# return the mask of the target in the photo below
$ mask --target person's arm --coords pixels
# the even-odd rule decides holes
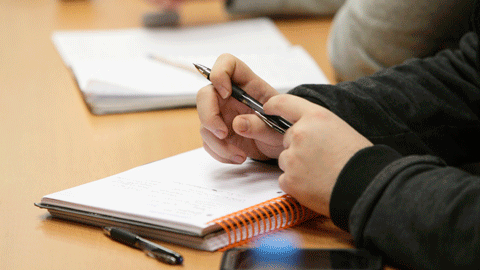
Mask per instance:
[[[330,215],[337,226],[350,231],[357,246],[378,251],[391,262],[419,269],[438,269],[475,268],[479,266],[480,242],[480,178],[448,165],[459,165],[472,162],[480,162],[480,120],[480,89],[477,62],[478,37],[474,34],[469,34],[463,38],[459,51],[444,51],[434,57],[423,60],[415,60],[356,81],[341,83],[335,86],[306,85],[296,88],[291,93],[326,107],[348,123],[376,145],[359,150],[346,164],[339,175],[330,199]]]
[[[410,269],[477,269],[480,262],[480,178],[454,167],[450,167],[438,158],[430,156],[413,156],[403,157],[397,152],[389,147],[376,145],[359,151],[346,165],[340,175],[332,194],[330,208],[332,219],[336,225],[348,229],[353,236],[357,247],[364,248],[377,252],[384,256],[389,264],[405,266]]]
[[[478,40],[476,34],[470,33],[463,38],[460,44],[460,49],[455,51],[445,50],[433,57],[422,60],[411,60],[405,64],[393,67],[353,82],[346,82],[335,85],[303,85],[290,92],[327,108],[344,120],[375,144],[387,144],[404,155],[419,154],[429,154],[441,157],[450,165],[455,165],[478,161],[474,159],[480,151],[478,140],[480,136],[479,108],[480,100],[480,79],[476,68]]]
[[[341,7],[345,0],[290,0],[227,0],[225,6],[227,11],[232,14],[263,15],[271,16],[272,15],[326,15],[333,14]]]

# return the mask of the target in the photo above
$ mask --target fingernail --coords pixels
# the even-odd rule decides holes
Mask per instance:
[[[224,86],[220,86],[218,89],[218,91],[220,95],[223,99],[226,99],[228,96],[229,95],[228,91]]]
[[[245,119],[243,119],[239,122],[239,126],[238,128],[240,132],[247,132],[250,128],[251,124],[250,124],[249,120]]]
[[[245,158],[239,155],[237,155],[233,157],[233,161],[236,163],[243,163]]]
[[[215,134],[219,139],[223,139],[226,135],[226,132],[222,130],[218,129],[219,130],[215,130]]]

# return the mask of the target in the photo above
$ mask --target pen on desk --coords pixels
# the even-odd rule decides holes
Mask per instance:
[[[185,70],[193,73],[198,74],[197,70],[190,65],[184,64],[183,62],[179,61],[175,61],[171,59],[164,57],[152,53],[147,55],[147,58],[151,59],[158,62],[168,65]]]
[[[278,132],[284,134],[288,128],[292,125],[289,121],[279,116],[265,114],[262,104],[249,95],[243,90],[239,87],[232,83],[232,96],[239,101],[243,103],[252,109],[253,109],[257,116],[258,116],[268,125]],[[201,74],[209,80],[211,69],[202,65],[198,64],[193,64]]]
[[[151,242],[136,235],[128,231],[119,228],[111,227],[103,227],[104,233],[112,239],[119,242],[135,248],[140,249],[146,253],[149,256],[163,262],[174,265],[182,264],[184,258],[179,254],[169,249],[163,247],[155,243]]]

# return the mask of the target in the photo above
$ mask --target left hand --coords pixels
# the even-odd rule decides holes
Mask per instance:
[[[277,91],[252,71],[244,62],[230,54],[222,54],[216,61],[212,68],[210,76],[211,85],[207,85],[197,92],[197,109],[201,124],[200,132],[205,150],[213,157],[221,162],[239,164],[244,162],[248,157],[260,160],[276,159],[283,150],[283,136],[268,126],[248,107],[231,96],[232,92],[232,83],[236,84],[261,103],[278,94]]]
[[[299,97],[291,95],[278,95],[270,98],[264,105],[264,109],[267,114],[279,115],[291,121],[294,125],[288,129],[283,139],[283,145],[285,149],[279,156],[279,166],[284,172],[279,179],[280,186],[282,190],[294,197],[303,205],[323,215],[330,216],[329,207],[331,194],[338,177],[342,169],[353,155],[360,150],[373,145],[372,143],[335,114],[325,108]]]

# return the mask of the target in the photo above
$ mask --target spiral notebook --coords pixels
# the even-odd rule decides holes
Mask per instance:
[[[276,166],[250,160],[241,165],[224,164],[212,159],[204,149],[197,149],[151,163],[99,180],[44,196],[36,206],[47,209],[55,217],[98,226],[116,226],[128,229],[142,236],[178,244],[197,249],[212,251],[225,249],[243,244],[256,237],[265,233],[294,226],[317,215],[312,211],[302,206],[294,199],[280,189],[277,180],[281,172]]]

